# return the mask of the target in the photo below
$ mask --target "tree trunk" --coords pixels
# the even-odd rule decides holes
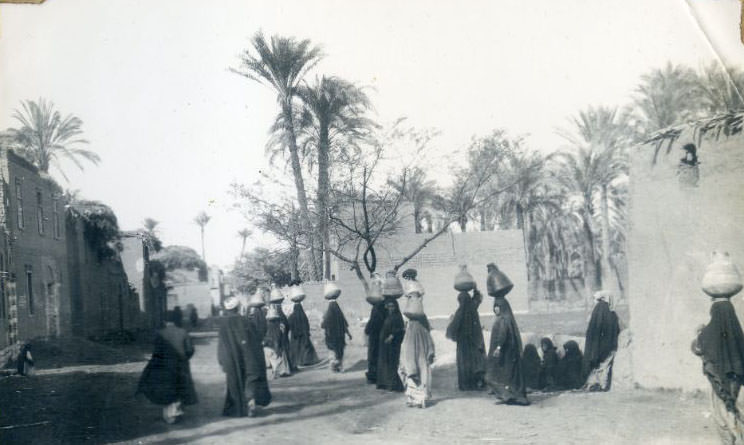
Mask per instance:
[[[485,209],[483,208],[481,208],[480,212],[479,210],[480,222],[480,230],[483,231],[487,231],[486,220],[485,213]]]
[[[329,222],[328,207],[330,180],[329,176],[330,156],[330,148],[328,123],[320,121],[319,126],[318,167],[318,210],[319,230],[322,240],[322,245],[324,257],[323,268],[323,275],[326,280],[330,279],[330,243]]]
[[[413,215],[414,219],[415,233],[418,233],[416,234],[422,233],[421,220],[421,209],[420,205],[418,205],[414,204],[414,208]]]
[[[594,244],[595,243],[591,220],[592,216],[591,208],[585,205],[584,214],[583,229],[585,241],[584,250],[584,284],[586,295],[587,311],[594,292],[598,289],[599,285],[597,281],[597,263],[594,253],[595,249]]]
[[[206,263],[205,249],[204,236],[204,227],[202,224],[200,227],[201,239],[202,260]]]
[[[318,259],[316,245],[316,237],[313,230],[309,214],[309,209],[299,157],[293,120],[291,102],[288,101],[283,104],[283,111],[285,119],[285,127],[289,140],[289,145],[291,165],[295,182],[298,202],[300,209],[300,220],[301,226],[309,241],[313,276],[313,279],[320,280],[322,276],[321,263]]]
[[[612,273],[609,259],[610,247],[610,228],[608,202],[608,186],[603,184],[601,188],[601,220],[602,244],[601,267],[601,274],[603,287],[612,290],[617,290],[616,281],[612,279]]]

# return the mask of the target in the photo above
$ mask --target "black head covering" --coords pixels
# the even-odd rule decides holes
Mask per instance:
[[[550,349],[554,349],[555,347],[551,339],[547,337],[543,337],[540,342],[541,342],[541,347],[547,345],[547,349],[550,350]]]
[[[495,297],[494,300],[494,307],[498,306],[500,309],[500,316],[506,319],[511,326],[510,328],[515,335],[515,337],[517,344],[517,350],[521,352],[522,350],[522,342],[519,329],[513,314],[512,310],[508,301],[503,297]]]

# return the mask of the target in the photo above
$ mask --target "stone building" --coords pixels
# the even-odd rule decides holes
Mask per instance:
[[[685,128],[671,145],[666,140],[658,146],[649,144],[637,147],[631,153],[631,194],[629,214],[630,230],[628,241],[630,327],[633,336],[632,349],[632,368],[635,382],[643,387],[670,388],[692,390],[710,387],[703,375],[701,361],[690,352],[690,344],[696,334],[696,328],[709,320],[710,298],[700,290],[701,277],[714,249],[727,250],[740,268],[744,267],[744,140],[741,134],[729,137],[722,135],[720,139],[704,138],[697,146],[697,162],[681,162],[686,156],[685,145],[697,139],[692,128]],[[732,299],[740,319],[744,321],[744,302],[741,294]]]
[[[165,281],[165,269],[158,261],[151,259],[151,253],[152,247],[144,233],[136,231],[122,233],[121,240],[122,249],[120,253],[120,258],[130,286],[134,292],[138,307],[140,318],[139,322],[141,328],[150,330],[159,328],[165,320],[167,288]]]

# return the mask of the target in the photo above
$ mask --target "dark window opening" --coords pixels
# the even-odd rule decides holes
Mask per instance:
[[[28,306],[29,314],[34,315],[34,305],[33,282],[33,278],[31,266],[26,266],[26,286],[28,301]]]
[[[37,210],[36,214],[37,220],[38,231],[40,235],[44,235],[44,215],[42,203],[42,192],[37,190],[36,195],[36,200]]]
[[[23,229],[24,227],[23,199],[22,188],[22,182],[20,178],[16,178],[15,183],[15,190],[17,209],[17,225],[19,229]]]

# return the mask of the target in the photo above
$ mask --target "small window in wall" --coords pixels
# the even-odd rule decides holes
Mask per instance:
[[[34,302],[33,279],[32,268],[30,265],[26,265],[25,269],[26,273],[26,287],[28,303],[28,308],[29,314],[34,315]]]
[[[60,238],[61,236],[60,218],[59,211],[59,199],[55,198],[52,202],[53,216],[53,233],[55,238]]]
[[[22,181],[20,178],[16,178],[15,183],[15,192],[17,208],[17,225],[19,229],[23,229],[24,227],[23,199],[22,188]]]
[[[39,189],[36,192],[36,205],[37,207],[36,212],[38,231],[40,235],[44,235],[44,217],[42,197],[42,193]]]

